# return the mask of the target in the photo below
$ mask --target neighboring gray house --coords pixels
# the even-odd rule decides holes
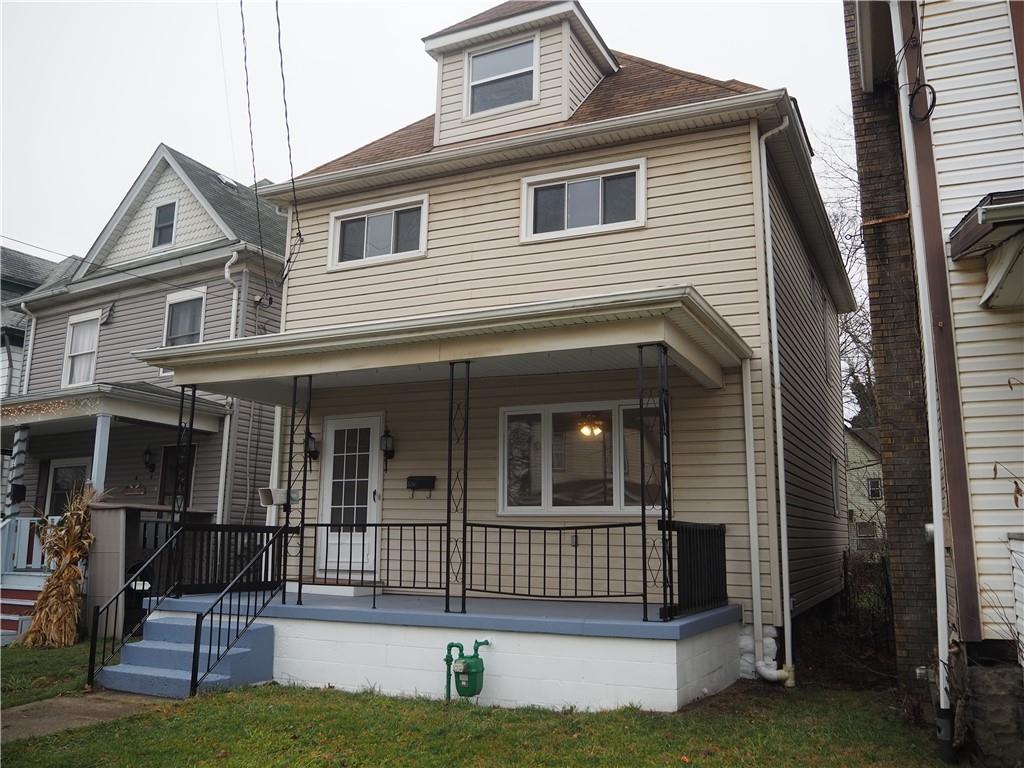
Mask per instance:
[[[880,448],[877,437],[868,430],[848,426],[845,430],[847,468],[846,468],[849,539],[851,551],[878,551],[884,535],[885,509],[883,496]]]
[[[58,268],[58,264],[6,247],[0,247],[0,299],[4,304],[14,301],[38,287]],[[25,332],[28,319],[20,313],[3,306],[0,310],[0,344],[4,347],[0,351],[0,398],[6,398],[20,391]]]
[[[18,395],[3,399],[2,447],[12,451],[7,512],[23,516],[59,513],[66,492],[87,480],[106,494],[106,500],[145,509],[144,515],[157,516],[172,500],[180,391],[169,373],[143,364],[132,353],[159,345],[179,345],[277,332],[286,220],[272,203],[256,200],[252,190],[166,146],[159,146],[85,257],[72,259],[39,287],[5,306],[5,312],[24,306],[28,321],[25,361]],[[219,522],[262,522],[264,515],[256,489],[267,482],[274,409],[255,403],[200,392],[196,402],[193,479],[190,509],[206,511]]]

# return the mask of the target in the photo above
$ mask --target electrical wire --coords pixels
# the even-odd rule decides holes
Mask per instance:
[[[127,270],[103,265],[94,265],[92,270],[97,272],[102,271],[129,276],[155,283],[179,290],[184,290],[195,286],[187,286],[173,283]],[[65,254],[12,237],[0,234],[0,238],[55,255],[60,256],[65,259],[73,259],[80,263],[86,263],[86,257]]]
[[[295,233],[289,250],[289,254],[282,273],[282,280],[287,277],[292,265],[299,255],[304,239],[302,233],[301,221],[297,197],[290,130],[289,116],[283,55],[282,32],[279,8],[279,0],[275,0],[275,12],[277,27],[277,36],[284,116],[290,178],[293,218],[295,225]]]
[[[258,246],[261,258],[265,290],[262,298],[267,300],[268,305],[273,304],[263,243],[262,224],[259,201],[259,181],[256,168],[255,149],[250,83],[248,63],[246,29],[244,7],[244,0],[239,0],[239,6],[241,22],[241,35],[243,51],[243,66],[245,78],[245,86],[252,169],[254,183],[252,188],[254,192],[257,224]]]

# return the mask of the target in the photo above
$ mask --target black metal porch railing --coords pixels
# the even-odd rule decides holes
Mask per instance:
[[[466,557],[466,589],[471,592],[534,598],[566,598],[570,599],[643,597],[643,584],[648,577],[645,565],[646,547],[639,522],[562,526],[533,526],[469,522],[467,526]]]
[[[196,614],[190,688],[190,694],[194,695],[200,685],[227,654],[285,585],[285,558],[289,528],[282,525],[265,538],[205,611]]]
[[[279,529],[271,526],[203,524],[187,524],[182,527],[180,556],[177,560],[178,571],[175,592],[179,594],[205,594],[218,592],[242,573],[243,569],[256,553],[262,550]],[[247,572],[246,578],[252,580],[246,585],[254,589],[261,588],[261,573],[257,570]]]
[[[680,613],[684,614],[713,609],[728,604],[726,562],[725,525],[692,523],[673,521],[672,528],[676,533],[677,587]]]
[[[445,553],[447,537],[447,524],[442,522],[397,522],[393,523],[367,523],[356,525],[336,525],[328,523],[313,523],[303,525],[303,541],[307,547],[312,547],[313,557],[303,562],[311,563],[311,572],[301,574],[301,581],[307,584],[369,587],[373,589],[373,603],[375,607],[377,592],[385,588],[408,590],[443,590],[446,585]]]
[[[173,533],[128,579],[118,591],[101,606],[94,606],[90,639],[90,654],[87,680],[89,685],[93,685],[96,672],[109,663],[117,656],[126,643],[140,632],[149,611],[154,610],[173,590],[177,582],[177,552],[183,536],[183,530],[179,529]]]

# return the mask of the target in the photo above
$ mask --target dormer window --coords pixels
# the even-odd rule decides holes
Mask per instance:
[[[154,217],[154,223],[153,246],[154,248],[172,244],[174,240],[174,233],[176,213],[176,202],[170,202],[156,206]]]
[[[537,39],[533,38],[469,54],[468,69],[468,114],[473,115],[514,106],[536,100],[537,71]]]

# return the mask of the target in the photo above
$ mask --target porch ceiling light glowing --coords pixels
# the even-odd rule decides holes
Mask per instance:
[[[592,413],[587,413],[581,420],[578,425],[579,432],[586,437],[593,437],[600,436],[604,430],[604,421]]]

